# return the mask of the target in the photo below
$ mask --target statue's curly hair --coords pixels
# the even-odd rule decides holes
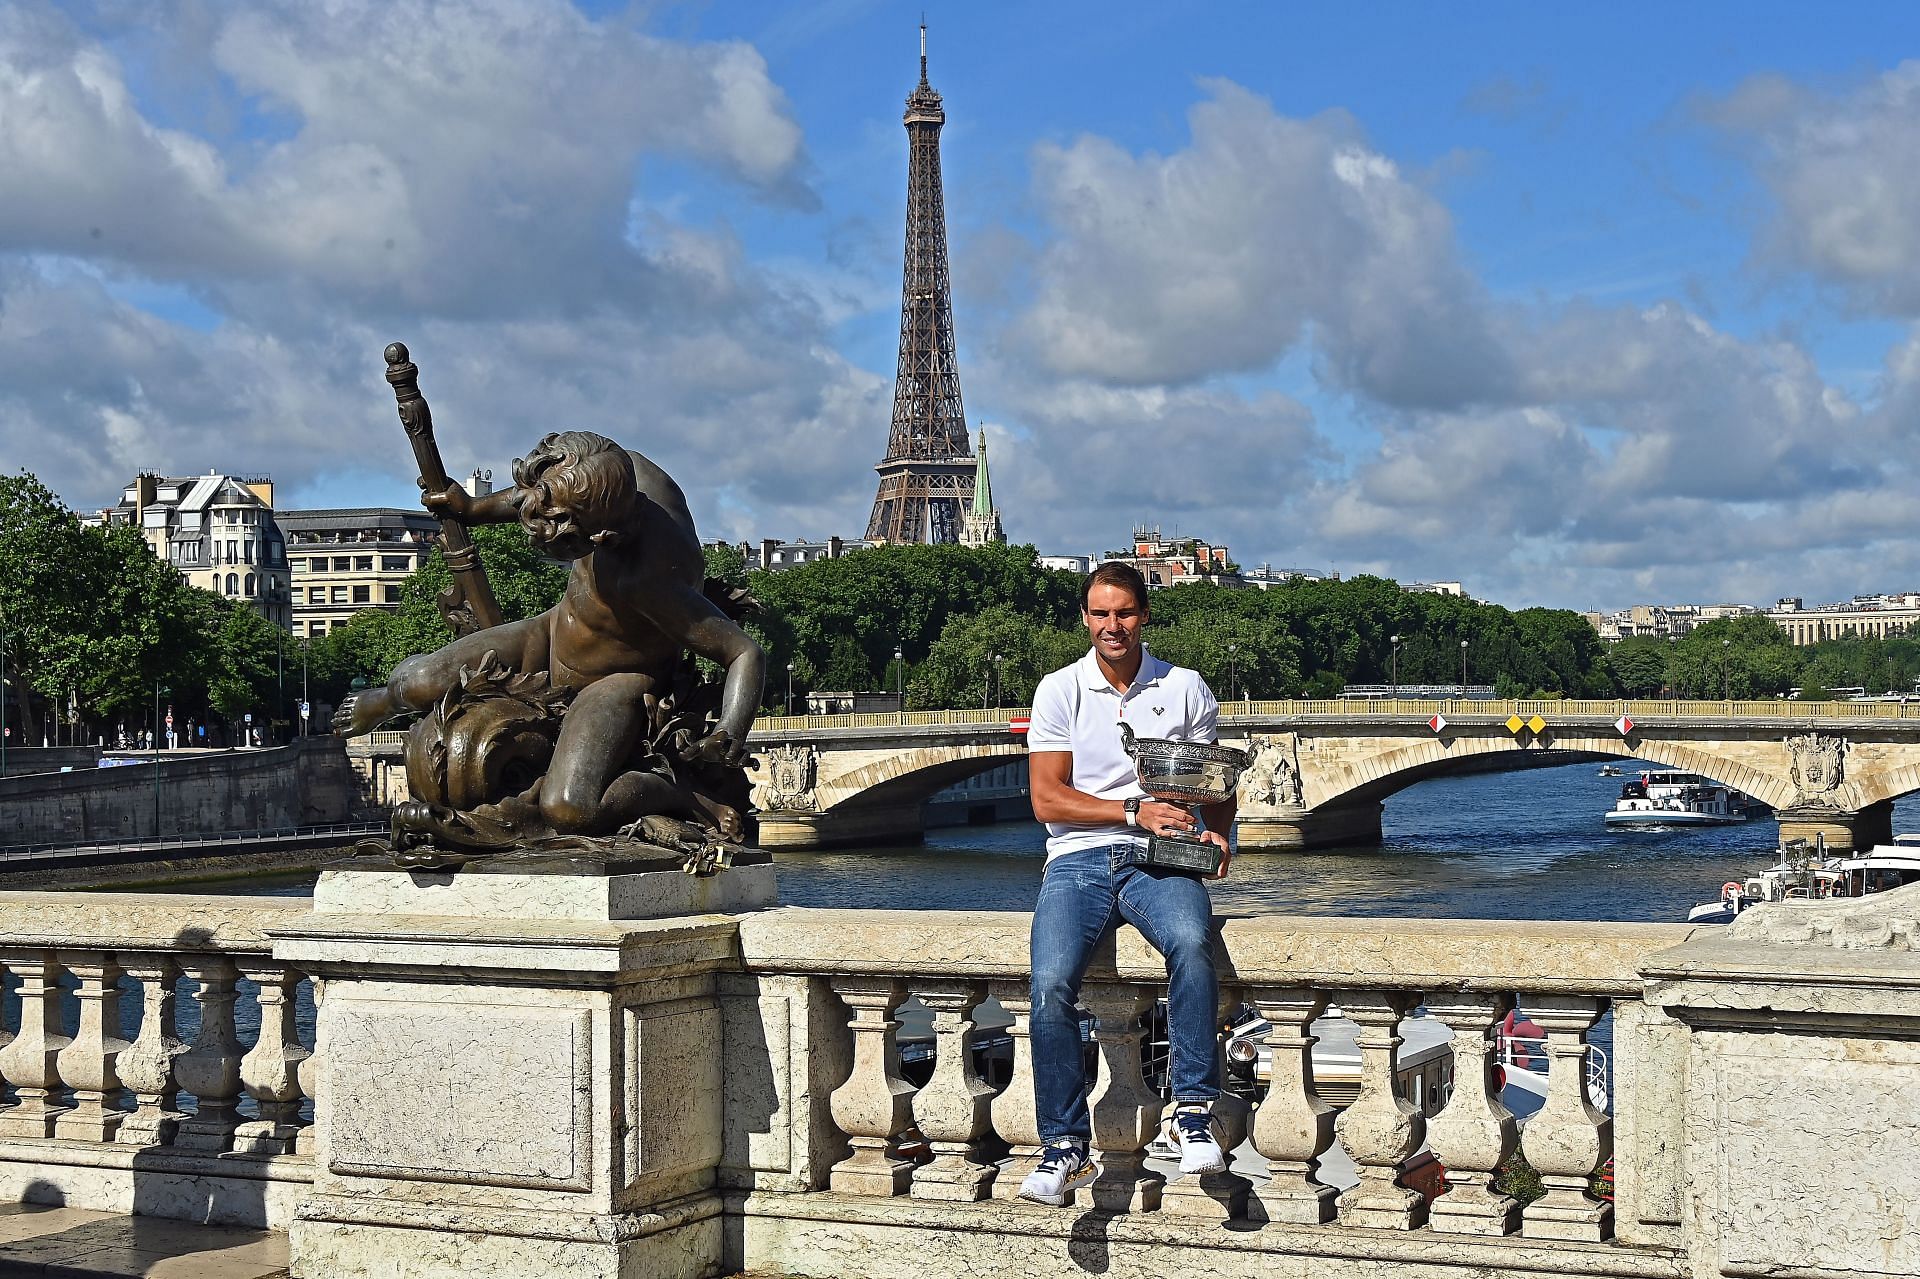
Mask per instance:
[[[521,523],[535,538],[547,540],[574,531],[598,543],[625,519],[637,498],[636,478],[630,455],[614,441],[592,432],[569,431],[549,434],[513,466],[514,484],[529,491],[529,498],[521,507]],[[549,508],[566,512],[557,518],[546,515]]]

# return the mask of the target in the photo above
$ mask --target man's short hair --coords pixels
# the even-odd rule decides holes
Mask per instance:
[[[583,535],[592,536],[617,526],[628,514],[636,498],[637,488],[631,456],[613,440],[590,432],[563,432],[546,435],[525,457],[514,462],[514,479],[517,486],[532,490],[538,500],[533,510],[524,510],[523,523],[554,524],[541,518],[537,509],[550,504],[564,509],[572,516],[557,523],[573,527]],[[553,533],[554,528],[535,529],[529,525],[529,532]]]
[[[1082,610],[1086,612],[1092,589],[1097,585],[1118,586],[1130,592],[1139,608],[1144,611],[1148,609],[1148,589],[1144,576],[1136,567],[1121,561],[1108,561],[1095,568],[1084,581],[1082,593]]]

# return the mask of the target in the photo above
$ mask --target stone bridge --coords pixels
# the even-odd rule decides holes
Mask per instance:
[[[1446,701],[1374,699],[1230,703],[1222,709],[1221,740],[1253,749],[1256,758],[1242,784],[1239,835],[1244,850],[1287,850],[1378,843],[1383,799],[1427,778],[1502,766],[1491,756],[1548,749],[1591,758],[1643,759],[1704,774],[1775,807],[1784,837],[1824,834],[1832,848],[1865,847],[1890,841],[1892,800],[1920,788],[1920,704],[1786,701]],[[1024,751],[1024,739],[1010,728],[1024,709],[768,718],[755,724],[755,797],[764,845],[778,848],[912,841],[921,834],[920,809],[928,795]]]

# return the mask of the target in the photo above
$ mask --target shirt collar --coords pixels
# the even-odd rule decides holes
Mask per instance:
[[[1172,669],[1171,664],[1155,657],[1143,643],[1141,666],[1128,692],[1140,690],[1158,682]],[[1077,664],[1083,686],[1090,689],[1108,689],[1112,688],[1101,668],[1096,653],[1090,648],[1088,652]]]

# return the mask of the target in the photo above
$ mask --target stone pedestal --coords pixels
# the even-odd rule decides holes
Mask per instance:
[[[771,903],[771,866],[743,865],[701,882],[678,872],[569,861],[446,872],[411,872],[351,863],[322,873],[313,913],[274,933],[275,957],[326,983],[319,1014],[314,1185],[290,1230],[293,1275],[301,1279],[549,1275],[689,1279],[714,1272],[722,1253],[716,1170],[722,1158],[722,1029],[715,974],[733,966],[738,923],[723,913],[665,915],[667,910],[747,908]]]
[[[1774,903],[1751,908],[1727,929],[1700,929],[1682,945],[1649,958],[1646,1000],[1687,1029],[1663,1071],[1678,1077],[1684,1182],[1677,1215],[1692,1274],[1832,1276],[1920,1274],[1920,1183],[1913,1154],[1920,1136],[1920,890],[1920,884],[1855,900]]]
[[[1864,851],[1872,847],[1892,844],[1892,801],[1884,801],[1852,813],[1825,808],[1783,808],[1777,811],[1780,840],[1805,839],[1812,843],[1816,835],[1823,836],[1829,852]]]
[[[766,849],[802,849],[843,848],[877,845],[915,845],[925,840],[924,803],[918,801],[907,805],[837,808],[824,812],[763,812],[757,815],[758,844]]]
[[[1382,805],[1376,801],[1349,806],[1314,809],[1293,805],[1244,810],[1236,818],[1237,848],[1240,853],[1305,851],[1330,848],[1378,848],[1382,841]]]

